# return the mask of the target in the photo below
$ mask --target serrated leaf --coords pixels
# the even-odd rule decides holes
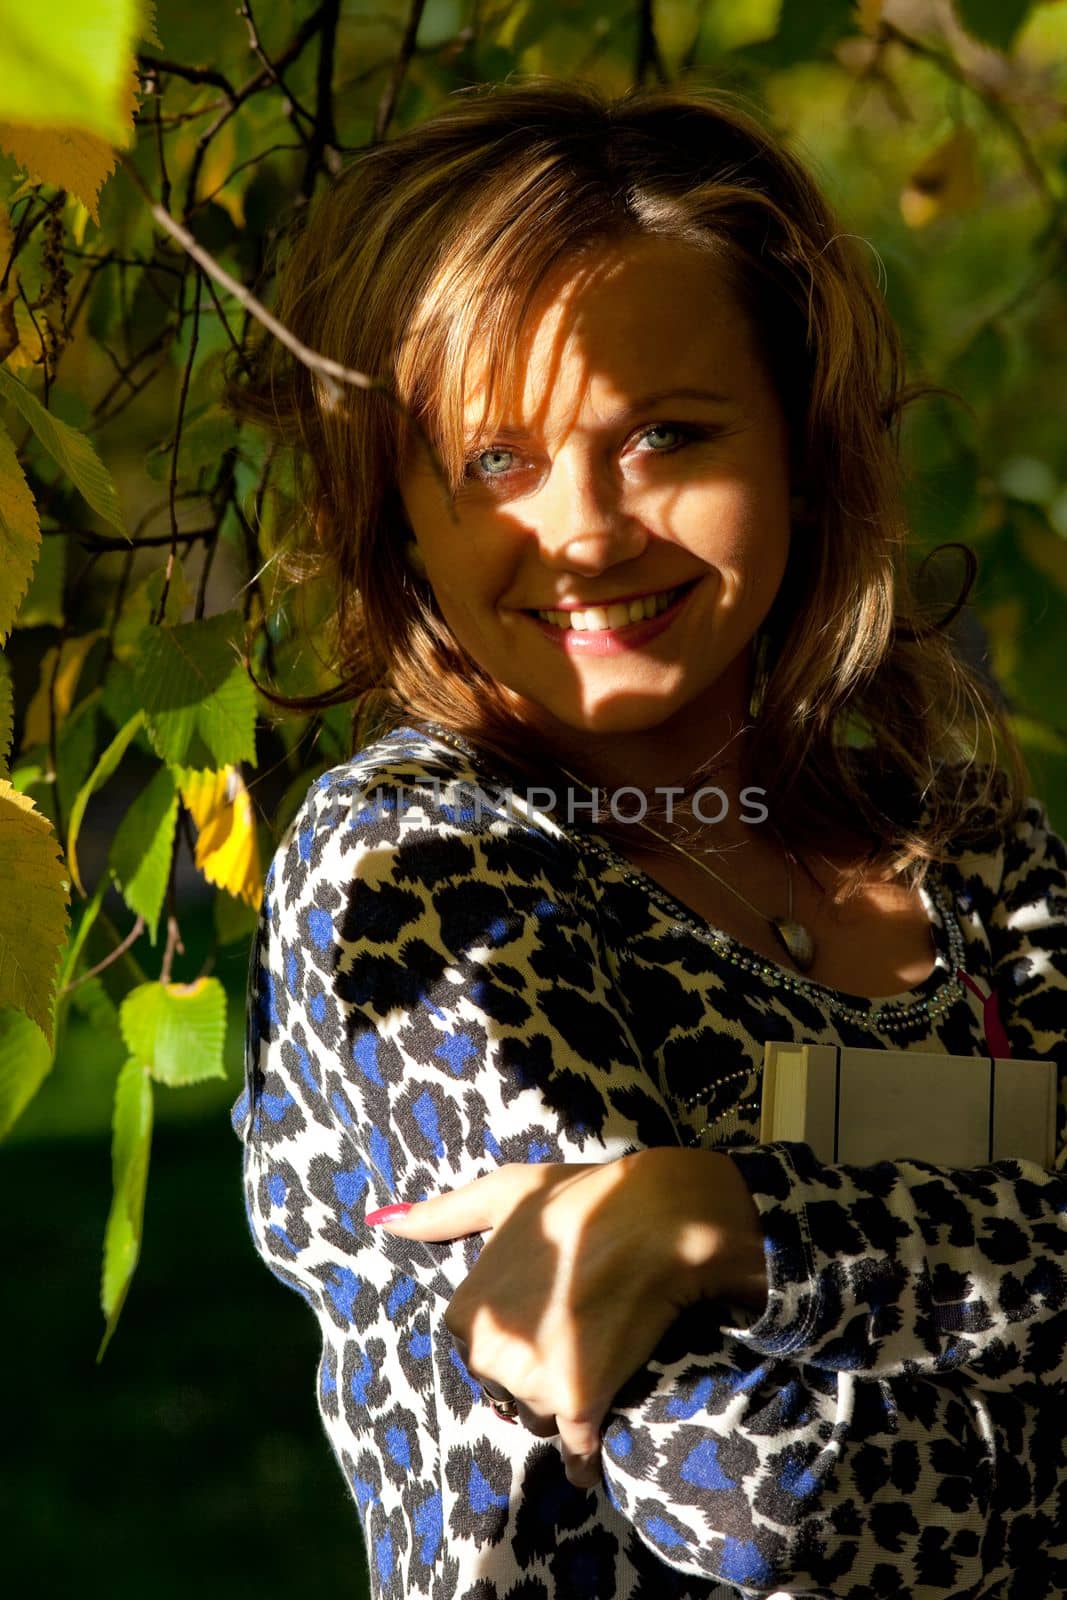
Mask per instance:
[[[39,557],[29,587],[20,604],[14,623],[15,629],[49,625],[61,627],[64,620],[63,606],[67,556],[69,541],[66,536],[42,535]]]
[[[110,525],[129,539],[113,480],[87,436],[50,413],[25,385],[0,368],[0,398],[13,404],[33,431],[42,446],[70,478],[89,505]]]
[[[154,774],[146,787],[128,808],[115,834],[109,856],[109,863],[127,906],[145,920],[153,947],[156,942],[159,918],[169,878],[179,803],[174,777],[165,766]]]
[[[76,851],[77,840],[86,807],[90,798],[114,773],[126,749],[144,721],[144,711],[138,711],[129,720],[106,748],[89,778],[79,791],[72,808],[68,827],[67,850],[68,863],[73,881],[81,893],[85,893],[79,874]]]
[[[198,829],[194,861],[207,880],[253,907],[259,904],[263,887],[263,874],[252,802],[239,769],[230,765],[217,773],[183,773],[180,780],[181,796]]]
[[[114,1332],[140,1253],[153,1118],[153,1088],[144,1064],[130,1060],[121,1069],[116,1085],[112,1127],[112,1200],[105,1233],[100,1305],[106,1320],[106,1329],[96,1357],[100,1362]]]
[[[17,0],[3,0],[0,11],[4,43],[5,70],[0,78],[0,118],[39,127],[63,125],[85,129],[112,143],[122,142],[124,130],[119,110],[132,47],[141,32],[138,0],[96,0],[89,6],[82,0],[49,0],[48,6],[29,6]]]
[[[6,655],[0,653],[0,776],[9,778],[13,730],[13,685],[10,664]]]
[[[138,684],[146,714],[149,736],[156,753],[170,765],[199,770],[215,770],[245,760],[255,763],[256,692],[230,642],[244,627],[240,613],[235,611],[192,623],[146,628],[141,636]]]
[[[27,751],[35,745],[48,743],[52,709],[54,705],[55,729],[59,730],[69,713],[84,662],[95,640],[103,636],[104,629],[94,629],[82,635],[67,636],[60,649],[53,645],[45,653],[41,662],[38,684],[25,713],[21,751]]]
[[[53,1051],[39,1026],[21,1010],[10,1007],[0,1009],[0,1139],[6,1135],[37,1091],[53,1065]]]
[[[99,225],[98,197],[100,189],[116,165],[116,146],[127,147],[132,143],[134,111],[138,100],[139,79],[133,57],[129,53],[119,86],[113,137],[103,138],[76,123],[43,127],[24,122],[0,121],[0,144],[26,172],[29,182],[51,184],[66,191],[85,206],[93,221]]]
[[[189,984],[149,982],[128,993],[120,1008],[120,1026],[131,1056],[144,1063],[155,1080],[172,1088],[226,1075],[223,1060],[226,1020],[226,993],[218,978],[202,977]]]
[[[164,579],[164,569],[161,564],[125,598],[113,638],[113,650],[115,657],[124,662],[138,658],[142,633],[156,613]],[[163,620],[169,624],[176,625],[180,623],[185,610],[192,598],[192,591],[186,580],[182,563],[179,556],[175,561],[168,590]]]
[[[52,1051],[54,1047],[54,1003],[60,955],[66,943],[69,924],[69,887],[54,830],[29,797],[19,793],[7,779],[0,779],[0,1006],[12,1006],[25,1012],[39,1027]]]
[[[5,428],[0,423],[0,643],[10,634],[22,598],[27,590],[40,552],[41,538],[37,508],[17,457],[14,444]]]
[[[955,0],[956,10],[962,25],[972,36],[1004,52],[1010,49],[1018,32],[1032,8],[1032,0]]]

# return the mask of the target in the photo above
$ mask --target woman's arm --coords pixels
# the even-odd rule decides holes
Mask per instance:
[[[1004,1161],[964,1171],[904,1160],[865,1167],[820,1164],[806,1145],[778,1144],[732,1153],[762,1216],[770,1290],[765,1315],[737,1326],[736,1335],[755,1350],[865,1377],[928,1374],[958,1369],[990,1386],[1067,1378],[1067,1176],[1064,1172],[1067,1062],[1067,847],[1049,827],[1044,807],[1032,799],[1004,849],[1002,879],[988,919],[992,975],[1014,1054],[1059,1061],[1059,1158],[1052,1173],[1028,1162]]]
[[[767,1308],[713,1326],[707,1305],[685,1312],[647,1372],[625,1387],[603,1433],[607,1483],[648,1544],[679,1569],[802,1593],[848,1594],[858,1572],[881,1568],[899,1593],[940,1595],[964,1592],[983,1575],[1005,1577],[1021,1559],[1015,1529],[1021,1529],[1028,1563],[1040,1562],[1033,1592],[1067,1592],[1067,1558],[1059,1509],[1067,1472],[1058,1413],[1067,1373],[1067,1179],[1063,1167],[1063,1074],[1067,1025],[1067,851],[1033,800],[1004,850],[1002,877],[986,916],[993,973],[1014,1053],[1057,1059],[1061,1067],[1060,1156],[1053,1173],[1020,1161],[961,1171],[902,1160],[865,1168],[821,1164],[806,1145],[778,1144],[729,1152],[761,1213],[769,1289]]]

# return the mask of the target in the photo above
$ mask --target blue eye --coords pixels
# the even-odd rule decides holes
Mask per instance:
[[[505,475],[515,457],[515,450],[497,450],[483,450],[467,462],[467,467],[474,467],[476,477],[491,478],[501,478]]]
[[[686,430],[679,425],[671,424],[658,424],[649,426],[639,437],[645,438],[654,433],[665,433],[685,434]],[[679,446],[673,446],[666,450],[655,450],[650,453],[665,454],[669,453]]]

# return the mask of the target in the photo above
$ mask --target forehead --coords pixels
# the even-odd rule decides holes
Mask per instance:
[[[579,265],[562,268],[539,289],[514,343],[512,373],[485,348],[473,348],[468,357],[463,406],[465,426],[478,426],[484,417],[526,427],[545,424],[549,412],[581,412],[588,426],[634,397],[666,388],[700,387],[741,396],[763,382],[749,324],[719,264],[709,252],[678,240],[644,236],[602,248]]]

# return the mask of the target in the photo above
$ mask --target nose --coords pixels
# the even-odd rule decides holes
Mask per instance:
[[[593,459],[579,447],[574,450],[563,449],[557,454],[549,479],[538,498],[536,517],[541,559],[546,568],[591,575],[639,557],[649,540],[648,530],[624,503],[625,488],[606,461]]]

